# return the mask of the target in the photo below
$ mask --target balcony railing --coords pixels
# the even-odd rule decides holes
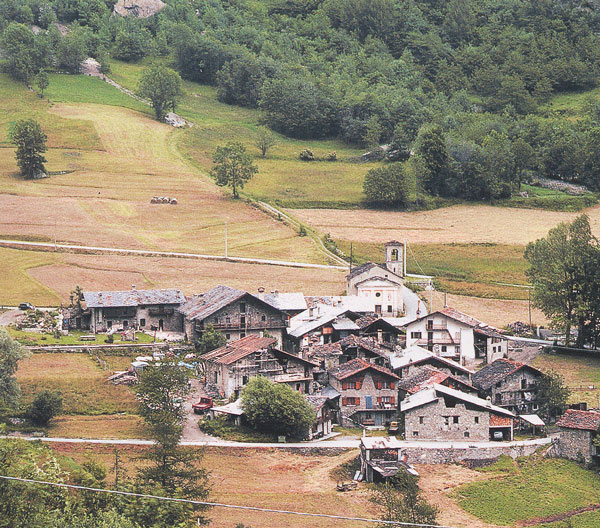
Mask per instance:
[[[289,325],[287,321],[258,321],[256,322],[252,321],[241,324],[240,322],[220,323],[209,323],[213,328],[222,330],[226,329],[237,330],[259,330],[266,329],[285,328]],[[199,329],[203,329],[205,327],[200,325]]]

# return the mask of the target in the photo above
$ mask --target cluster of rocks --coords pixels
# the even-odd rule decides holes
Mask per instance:
[[[21,320],[17,324],[17,329],[31,332],[46,333],[56,333],[60,328],[59,320],[55,313],[37,310],[29,310]]]
[[[178,204],[178,202],[176,198],[168,197],[164,197],[154,196],[151,200],[152,205],[153,204],[169,204],[174,205]]]
[[[530,334],[533,332],[531,327],[526,323],[519,321],[508,324],[508,328],[516,335],[523,335]]]
[[[540,178],[531,183],[534,185],[540,187],[558,191],[563,192],[570,195],[582,195],[589,191],[583,186],[558,180]]]

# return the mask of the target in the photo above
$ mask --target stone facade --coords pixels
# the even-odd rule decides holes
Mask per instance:
[[[572,460],[590,463],[594,461],[596,457],[600,456],[600,449],[593,444],[593,440],[597,433],[593,431],[578,429],[562,428],[561,426],[558,447],[559,456]]]
[[[519,414],[535,414],[539,409],[538,391],[537,386],[540,376],[537,372],[522,368],[512,374],[509,374],[506,378],[498,382],[487,391],[482,392],[482,398],[491,398],[491,402],[495,405],[501,406]]]
[[[341,394],[340,402],[341,420],[343,425],[353,425],[357,423],[365,425],[374,425],[381,426],[395,420],[397,416],[398,394],[396,383],[397,379],[372,369],[367,369],[347,378],[340,380],[330,375],[329,382],[332,387]]]
[[[490,413],[481,409],[469,408],[469,406],[458,402],[455,407],[448,408],[441,397],[438,401],[404,412],[405,436],[406,440],[431,440],[488,441],[490,437]]]
[[[247,335],[262,335],[266,332],[277,340],[278,347],[282,347],[285,331],[288,325],[288,316],[249,294],[224,307],[200,321],[186,319],[185,330],[188,339],[196,340],[208,326],[212,325],[217,330],[224,334],[228,341],[235,341]]]
[[[133,328],[142,331],[150,331],[154,329],[161,331],[178,333],[183,331],[183,316],[176,310],[179,304],[162,304],[158,305],[147,305],[119,307],[99,307],[90,309],[90,329],[91,333],[105,332],[111,330],[121,331]]]

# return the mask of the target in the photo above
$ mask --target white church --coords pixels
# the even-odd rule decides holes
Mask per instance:
[[[404,243],[396,241],[391,241],[385,244],[385,263],[381,264],[370,262],[353,268],[347,276],[347,285],[346,294],[358,296],[362,298],[368,298],[373,302],[376,313],[383,317],[400,317],[404,312],[403,291],[406,269],[406,249]]]

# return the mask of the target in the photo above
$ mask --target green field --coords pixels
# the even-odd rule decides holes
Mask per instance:
[[[523,257],[524,246],[516,245],[479,243],[467,244],[410,244],[407,256],[408,273],[431,275],[435,277],[437,289],[449,293],[487,298],[506,299],[527,299],[527,289],[507,286],[496,283],[519,284],[527,284],[525,273],[527,263]],[[358,263],[370,261],[380,261],[384,251],[384,244],[366,243],[353,243],[353,253]],[[350,242],[339,240],[338,245],[346,255],[350,255]]]
[[[576,463],[560,459],[548,459],[531,457],[510,461],[503,456],[497,464],[485,469],[492,478],[463,485],[452,493],[463,509],[486,522],[512,527],[516,522],[538,517],[560,514],[600,502],[600,476],[594,472],[582,468]]]
[[[317,206],[324,207],[357,206],[363,200],[362,183],[366,172],[378,163],[361,164],[351,163],[346,159],[363,154],[362,150],[352,148],[338,140],[296,140],[277,135],[277,145],[268,152],[266,160],[259,158],[259,151],[254,145],[254,135],[260,120],[260,111],[220,103],[216,97],[216,88],[185,81],[183,94],[176,111],[196,125],[191,130],[178,138],[178,147],[184,155],[202,169],[210,168],[216,147],[230,140],[241,141],[255,157],[260,171],[245,188],[245,193],[256,199],[272,201],[286,207],[306,207]],[[129,89],[135,90],[145,63],[134,64],[112,61],[110,77]],[[298,160],[298,154],[305,149],[310,149],[319,158],[331,152],[336,151],[338,162],[323,161],[305,162]]]
[[[22,344],[28,346],[70,345],[84,345],[88,344],[95,345],[106,343],[107,335],[99,334],[94,335],[94,340],[87,339],[82,341],[81,336],[88,336],[90,332],[72,331],[68,335],[57,338],[50,334],[43,334],[18,330],[11,326],[7,328],[10,335],[16,340]],[[136,343],[150,343],[154,341],[152,336],[139,331],[136,335]],[[130,344],[133,342],[127,341],[120,341],[120,334],[115,334],[114,343],[123,343]]]

